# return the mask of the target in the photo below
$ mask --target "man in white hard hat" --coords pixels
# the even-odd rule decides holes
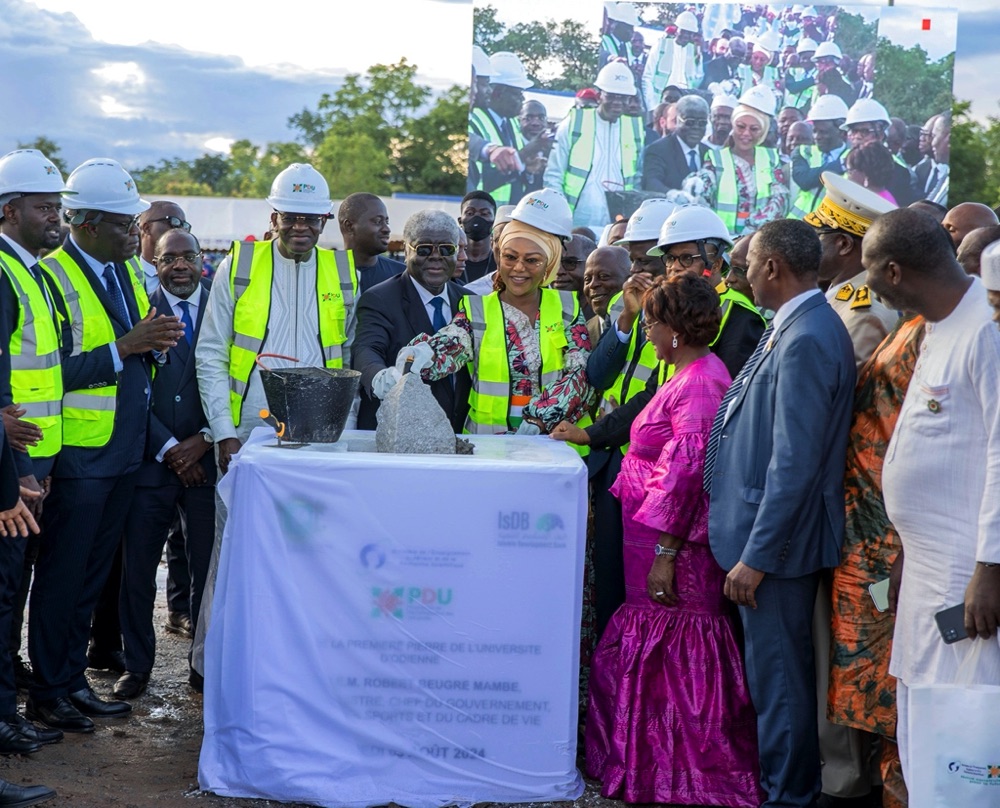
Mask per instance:
[[[1000,327],[1000,242],[995,242],[983,250],[980,261],[982,283],[987,292],[987,298],[994,311],[993,319]]]
[[[642,78],[642,93],[647,108],[652,109],[660,100],[661,94],[666,87],[672,85],[685,89],[692,89],[701,86],[705,73],[702,54],[700,29],[697,17],[691,11],[682,11],[677,17],[672,28],[667,29],[650,51]]]
[[[478,182],[468,190],[480,190],[488,192],[498,204],[511,204],[524,194],[526,163],[548,147],[549,139],[547,131],[526,142],[520,128],[518,117],[524,101],[523,91],[533,86],[520,59],[513,52],[496,52],[490,58],[491,73],[489,101],[485,107],[478,106],[473,109],[469,119],[470,157]],[[487,143],[475,152],[473,143]]]
[[[632,2],[605,2],[604,7],[607,23],[601,41],[598,65],[602,66],[611,61],[621,61],[631,69],[639,60],[633,49],[632,42],[635,29],[639,24],[639,17]]]
[[[40,262],[52,281],[53,303],[61,321],[63,446],[53,472],[52,492],[45,504],[43,535],[30,602],[29,647],[35,678],[26,707],[26,716],[64,732],[92,733],[95,718],[124,716],[132,709],[127,703],[103,701],[93,692],[86,677],[91,616],[107,579],[120,539],[146,444],[152,366],[183,337],[184,327],[178,317],[159,314],[149,306],[136,256],[139,249],[138,215],[149,208],[129,174],[114,160],[96,157],[76,168],[66,183],[73,196],[66,201],[70,235],[65,244]]]
[[[611,62],[601,69],[594,84],[601,94],[597,109],[573,109],[559,125],[543,182],[544,187],[562,190],[573,211],[573,225],[602,228],[610,219],[605,190],[635,190],[640,185],[640,161],[643,145],[641,118],[624,115],[626,102],[637,90],[632,72],[621,62]]]
[[[815,99],[815,89],[817,72],[813,59],[818,45],[813,39],[803,38],[796,44],[795,64],[787,69],[784,78],[785,104],[806,112]]]
[[[219,469],[225,474],[232,458],[255,427],[264,425],[259,414],[268,404],[254,359],[259,352],[298,358],[298,364],[274,358],[268,366],[348,368],[355,324],[355,301],[359,284],[351,253],[318,248],[318,240],[330,216],[331,203],[327,181],[312,165],[295,163],[280,172],[273,182],[267,201],[272,208],[271,227],[275,239],[252,242],[235,242],[229,255],[221,261],[213,283],[196,349],[199,389],[218,449]]]
[[[710,118],[711,130],[709,135],[704,140],[705,145],[715,149],[721,148],[725,143],[732,129],[732,114],[739,101],[735,96],[724,94],[718,94],[713,97],[710,109]]]
[[[874,99],[859,99],[850,107],[845,122],[839,127],[845,132],[848,146],[853,149],[872,142],[885,144],[887,134],[891,121],[884,106]],[[921,197],[916,188],[916,177],[913,171],[902,162],[901,158],[894,158],[893,172],[887,189],[900,206],[904,208]],[[841,154],[842,163],[846,154]]]
[[[839,66],[843,55],[839,47],[831,41],[822,41],[814,53],[814,60],[817,70],[816,81],[819,93],[839,95],[849,106],[857,100],[857,91],[844,77]]]
[[[843,173],[842,157],[846,154],[846,145],[841,125],[845,122],[848,112],[847,106],[838,95],[824,95],[817,98],[811,107],[807,120],[812,125],[814,144],[810,146],[800,146],[791,152],[792,179],[799,191],[794,201],[789,216],[793,218],[801,218],[815,209],[822,198],[823,188],[821,177],[824,172]]]
[[[41,521],[43,492],[51,484],[51,471],[62,443],[62,373],[59,357],[59,327],[50,304],[53,294],[37,262],[41,253],[59,246],[62,198],[66,186],[58,169],[39,150],[27,149],[11,152],[0,159],[0,345],[0,404],[7,413],[8,436],[25,447],[12,453],[21,487],[36,493],[38,498],[25,500],[34,517]],[[0,754],[16,754],[37,750],[40,744],[58,741],[63,735],[57,730],[39,729],[18,715],[16,681],[28,672],[19,655],[22,617],[39,540],[34,536],[7,535],[0,545],[0,714],[11,731],[0,727]]]
[[[701,168],[707,156],[712,150],[702,142],[707,130],[709,118],[709,106],[703,98],[697,95],[685,95],[676,104],[676,128],[672,133],[648,145],[643,154],[643,190],[664,193],[673,190],[680,190],[684,179]]]

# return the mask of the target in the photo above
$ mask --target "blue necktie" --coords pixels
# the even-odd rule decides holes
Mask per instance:
[[[696,155],[696,150],[692,148],[689,152],[688,166],[690,171],[693,173],[698,171],[698,165]]]
[[[106,286],[106,290],[114,312],[120,321],[126,328],[130,328],[131,324],[124,299],[120,288],[119,288],[113,264],[109,264],[105,266],[103,274]]]
[[[432,326],[435,332],[443,328],[448,323],[443,313],[444,299],[440,297],[433,297],[430,302],[434,309],[434,313],[432,319]]]
[[[705,492],[711,494],[712,476],[718,453],[719,442],[726,415],[732,402],[742,390],[746,377],[750,375],[762,359],[766,345],[770,340],[773,330],[773,325],[768,325],[761,337],[756,348],[724,395],[712,424],[709,442],[706,452],[703,474],[703,483]]]
[[[181,311],[180,318],[185,327],[184,335],[188,345],[192,345],[194,328],[190,312],[190,303],[186,300],[182,300],[177,304]]]

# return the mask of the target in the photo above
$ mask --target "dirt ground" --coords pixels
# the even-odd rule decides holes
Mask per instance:
[[[67,734],[63,742],[45,747],[31,756],[0,757],[0,777],[18,784],[44,784],[56,790],[59,796],[44,805],[60,808],[261,808],[288,804],[273,801],[224,798],[200,791],[197,779],[198,760],[202,738],[202,698],[187,685],[187,641],[162,630],[166,619],[165,596],[165,566],[161,564],[156,608],[157,644],[156,663],[147,692],[133,703],[133,713],[123,719],[96,719],[97,729],[92,735]],[[602,799],[596,785],[589,782],[586,793],[573,805],[588,808],[623,808],[623,803]],[[117,674],[89,671],[91,683],[98,696],[110,697]],[[569,808],[571,802],[536,804]]]

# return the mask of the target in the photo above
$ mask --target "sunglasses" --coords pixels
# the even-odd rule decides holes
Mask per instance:
[[[423,258],[430,257],[436,250],[441,257],[452,257],[458,252],[458,246],[454,244],[446,243],[444,244],[411,244],[409,245],[415,252],[418,257]]]
[[[167,254],[159,257],[156,262],[157,266],[167,267],[171,266],[179,261],[183,261],[189,265],[196,266],[202,256],[201,252],[196,253],[188,253],[177,255]]]
[[[166,216],[156,219],[147,220],[147,224],[150,224],[158,222],[168,222],[172,229],[181,229],[186,232],[190,232],[192,227],[190,223],[176,216]]]
[[[293,227],[297,224],[302,224],[307,227],[313,229],[317,229],[321,227],[329,217],[322,215],[302,215],[279,213],[278,218],[280,225],[285,228]]]
[[[663,256],[664,263],[668,268],[672,266],[676,263],[680,264],[684,268],[690,268],[696,260],[703,260],[701,255],[697,253],[690,254],[674,255],[666,252]]]

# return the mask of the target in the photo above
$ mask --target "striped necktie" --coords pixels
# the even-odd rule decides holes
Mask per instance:
[[[718,453],[719,443],[722,430],[729,408],[744,386],[746,378],[750,375],[762,359],[764,352],[773,332],[773,325],[768,325],[761,337],[754,351],[722,398],[711,428],[710,437],[706,453],[703,474],[704,491],[710,495],[712,486],[712,477]]]

